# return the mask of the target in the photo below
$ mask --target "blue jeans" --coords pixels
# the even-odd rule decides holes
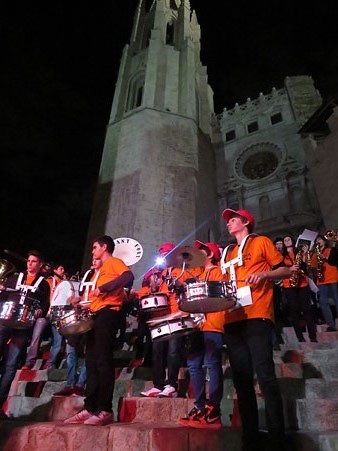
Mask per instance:
[[[153,380],[154,386],[162,391],[165,385],[166,366],[168,369],[168,378],[167,383],[176,389],[177,389],[177,381],[182,358],[182,353],[183,337],[177,337],[172,336],[168,340],[162,341],[154,341],[152,350],[153,372]]]
[[[31,367],[35,364],[38,354],[42,335],[49,323],[49,318],[38,318],[34,325],[33,332],[26,358],[25,365]]]
[[[46,367],[49,368],[55,368],[57,358],[59,353],[61,349],[63,337],[58,331],[55,325],[53,324],[51,325],[52,339],[52,344],[50,350],[50,355],[46,363]]]
[[[327,284],[323,284],[318,286],[319,290],[319,301],[323,316],[325,321],[329,327],[335,327],[335,324],[329,302],[329,297],[332,297],[334,301],[336,309],[338,315],[338,296],[337,283],[331,283]]]
[[[2,376],[0,380],[0,408],[6,399],[20,362],[21,358],[23,358],[25,354],[31,331],[26,329],[20,330],[12,329],[0,324],[0,354],[4,359],[2,371]],[[9,344],[7,345],[8,340],[10,340]]]
[[[224,342],[223,333],[206,331],[207,332],[196,332],[190,336],[190,350],[187,359],[187,364],[195,396],[195,404],[198,409],[204,409],[207,402],[210,406],[220,406],[223,393],[222,351]],[[209,375],[209,400],[206,399],[205,378],[204,366],[208,369]]]
[[[66,340],[66,345],[67,367],[67,386],[72,387],[76,386],[80,387],[84,387],[86,383],[87,374],[85,362],[84,361],[80,371],[80,373],[77,378],[78,362],[78,356],[79,352],[80,340],[83,336],[78,336],[80,337],[75,337],[78,339],[78,343],[74,343],[73,340]]]
[[[270,320],[258,319],[249,319],[225,325],[225,332],[224,337],[228,350],[234,385],[237,393],[239,410],[242,424],[243,446],[249,448],[254,443],[259,441],[258,429],[259,431],[258,409],[254,384],[254,377],[256,373],[260,388],[264,396],[265,406],[266,422],[272,449],[279,449],[284,441],[285,437],[285,431],[282,399],[275,371],[273,357],[272,336],[273,324]]]

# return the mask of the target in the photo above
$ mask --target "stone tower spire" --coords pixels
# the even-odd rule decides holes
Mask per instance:
[[[200,60],[200,28],[195,13],[190,11],[190,0],[154,0],[148,12],[144,0],[140,0],[136,9],[130,41],[123,50],[104,147],[88,237],[88,245],[94,237],[100,234],[108,234],[114,237],[131,237],[140,242],[144,249],[144,258],[132,268],[139,277],[152,266],[159,245],[164,241],[189,244],[196,238],[205,240],[217,237],[218,229],[218,220],[214,180],[214,153],[210,138],[210,124],[213,111],[213,94],[207,80],[207,72]]]

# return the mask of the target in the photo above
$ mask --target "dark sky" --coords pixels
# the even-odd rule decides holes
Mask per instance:
[[[41,249],[49,260],[62,260],[71,274],[80,269],[95,186],[122,48],[129,40],[134,13],[138,0],[107,1],[102,0],[93,6],[62,0],[56,2],[12,2],[3,9],[1,21],[0,121],[1,187],[0,258],[4,258],[3,249],[8,249],[21,255],[33,248]],[[317,87],[325,99],[337,94],[338,54],[338,29],[331,2],[317,2],[317,6],[293,0],[251,2],[247,0],[221,1],[189,0],[202,28],[201,59],[208,69],[209,83],[214,91],[215,110],[218,114],[225,107],[232,108],[235,102],[243,103],[247,97],[256,98],[260,92],[269,93],[273,86],[282,87],[284,78],[289,75],[312,75]]]

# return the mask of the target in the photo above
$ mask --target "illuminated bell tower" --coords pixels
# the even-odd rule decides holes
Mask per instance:
[[[211,132],[210,123],[213,110],[213,92],[208,84],[206,68],[200,62],[200,29],[195,12],[191,12],[189,0],[154,0],[148,12],[144,0],[140,0],[136,10],[130,42],[124,47],[109,121],[107,128],[102,158],[88,236],[88,252],[90,243],[96,235],[107,234],[114,238],[130,237],[140,242],[144,250],[144,258],[132,268],[138,278],[153,265],[159,244],[170,240],[178,245],[193,243],[195,238],[206,240],[218,238],[218,219],[215,184],[215,159],[210,137]]]

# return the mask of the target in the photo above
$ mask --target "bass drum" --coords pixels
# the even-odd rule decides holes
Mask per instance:
[[[64,280],[59,283],[56,287],[53,294],[51,302],[51,307],[71,305],[71,297],[79,297],[79,290],[80,282],[74,281]]]

